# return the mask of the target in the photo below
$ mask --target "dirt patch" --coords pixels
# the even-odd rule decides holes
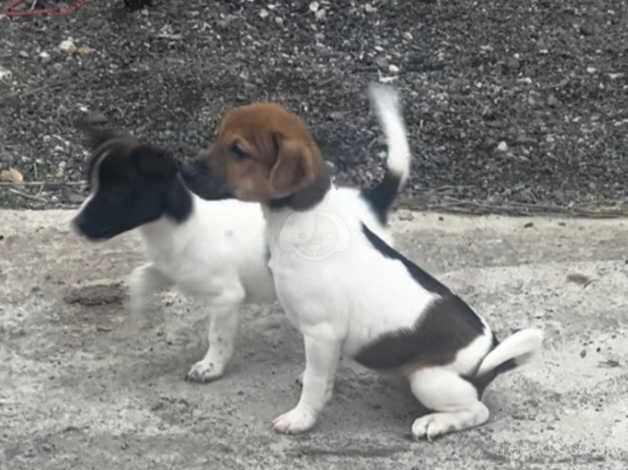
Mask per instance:
[[[112,304],[122,304],[126,294],[121,282],[112,283],[108,282],[106,283],[100,283],[85,285],[73,286],[67,289],[63,298],[66,303],[71,304],[78,304],[82,306],[96,306]]]
[[[0,68],[6,71],[0,84],[0,170],[15,168],[24,175],[27,186],[0,186],[0,207],[40,207],[76,205],[84,195],[82,181],[85,153],[72,123],[86,112],[100,112],[114,123],[154,142],[169,145],[181,156],[190,155],[209,141],[219,116],[230,107],[255,100],[278,100],[307,119],[327,158],[336,164],[339,180],[365,185],[379,174],[383,146],[364,91],[369,80],[391,79],[403,92],[415,163],[405,202],[406,206],[471,211],[524,213],[529,211],[615,214],[626,212],[628,169],[628,6],[623,0],[588,2],[507,2],[432,1],[424,0],[319,2],[200,1],[174,2],[154,1],[151,8],[130,13],[121,1],[89,2],[71,18],[0,19]],[[58,48],[71,37],[75,49]]]

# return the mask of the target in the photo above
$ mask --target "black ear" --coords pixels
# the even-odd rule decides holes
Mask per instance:
[[[137,164],[140,173],[150,177],[163,178],[172,178],[176,176],[178,169],[177,163],[174,157],[165,149],[159,147],[148,145],[140,145],[132,151],[131,157]]]

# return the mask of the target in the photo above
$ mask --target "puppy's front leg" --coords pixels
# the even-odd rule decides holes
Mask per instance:
[[[303,375],[303,386],[300,399],[295,408],[275,419],[272,425],[277,432],[291,434],[301,433],[310,429],[314,426],[318,415],[331,395],[335,375],[340,355],[341,343],[335,339],[321,339],[320,337],[306,336],[305,341],[306,366]]]
[[[238,325],[239,309],[245,295],[244,291],[239,283],[235,283],[231,286],[226,288],[216,297],[209,301],[210,317],[208,336],[209,347],[204,358],[193,365],[185,378],[194,382],[208,382],[222,376],[225,368],[232,356],[234,347],[234,343]]]
[[[129,335],[133,335],[150,323],[147,313],[153,305],[154,298],[154,294],[169,287],[172,283],[168,278],[151,263],[148,263],[133,270],[129,279],[129,317],[124,327],[124,334]]]

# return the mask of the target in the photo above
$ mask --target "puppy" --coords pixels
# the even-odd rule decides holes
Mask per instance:
[[[88,177],[91,184],[90,193],[72,222],[78,232],[91,240],[104,240],[138,227],[144,240],[148,262],[134,270],[130,277],[130,323],[125,329],[132,336],[145,321],[150,299],[158,291],[174,286],[185,294],[202,300],[210,313],[208,339],[209,347],[203,359],[193,365],[187,375],[188,380],[206,382],[221,376],[232,355],[240,305],[244,303],[269,303],[275,300],[274,284],[268,266],[268,251],[265,222],[259,204],[242,202],[235,199],[217,200],[225,196],[223,192],[203,190],[203,195],[210,200],[203,200],[193,194],[184,184],[175,159],[165,149],[140,143],[137,139],[88,126],[83,128],[88,134],[93,151],[88,170]],[[402,161],[392,152],[384,180],[364,195],[351,187],[338,190],[365,223],[380,236],[389,239],[385,227],[386,216],[409,170],[409,161]]]
[[[375,370],[399,372],[406,376],[417,399],[434,412],[414,420],[411,431],[415,438],[429,438],[482,424],[489,418],[489,410],[480,400],[483,390],[496,375],[519,365],[541,346],[542,333],[535,329],[521,330],[500,343],[485,321],[454,293],[396,250],[364,223],[350,201],[330,183],[319,153],[302,120],[281,108],[253,105],[235,109],[225,116],[220,126],[217,141],[200,164],[214,187],[229,191],[242,200],[262,202],[271,256],[270,263],[278,298],[288,316],[304,336],[306,363],[301,396],[296,407],[274,420],[274,430],[283,433],[299,433],[310,429],[331,394],[339,356],[345,354]],[[372,85],[371,98],[387,137],[390,151],[407,159],[409,154],[396,91]],[[324,258],[307,256],[301,246],[304,233],[310,233],[314,224],[318,229],[307,243],[320,246],[343,230],[343,239]],[[335,221],[327,225],[318,223],[319,218]]]

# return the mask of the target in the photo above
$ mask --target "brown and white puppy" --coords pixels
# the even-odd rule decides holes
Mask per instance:
[[[338,361],[342,353],[375,370],[398,370],[406,376],[417,399],[435,412],[414,420],[411,433],[417,438],[429,438],[484,423],[489,417],[489,410],[480,400],[483,389],[498,373],[514,368],[541,346],[542,333],[535,329],[521,330],[499,343],[486,322],[455,294],[393,248],[372,231],[356,207],[356,199],[349,199],[331,184],[318,148],[301,119],[277,105],[257,104],[235,109],[227,114],[220,125],[217,141],[197,166],[204,167],[205,181],[211,187],[225,189],[244,201],[261,201],[267,224],[271,268],[279,301],[289,317],[304,336],[306,361],[301,397],[295,408],[274,420],[274,429],[284,433],[297,433],[310,429],[331,394]],[[373,86],[371,96],[389,144],[389,179],[394,182],[410,156],[396,93],[389,89]]]

